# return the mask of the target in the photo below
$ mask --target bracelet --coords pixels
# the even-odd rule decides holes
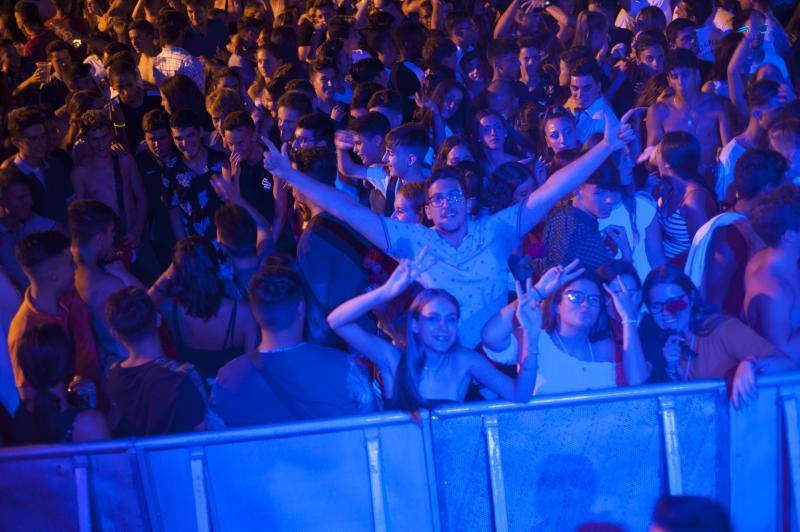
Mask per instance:
[[[113,126],[116,128],[125,128],[126,126],[126,124],[124,123],[119,124],[115,123],[113,123]]]

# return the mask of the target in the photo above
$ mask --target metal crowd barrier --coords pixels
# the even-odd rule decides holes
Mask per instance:
[[[527,404],[471,403],[420,413],[419,417],[396,413],[207,433],[67,445],[0,449],[0,521],[2,530],[158,530],[318,530],[351,531],[573,530],[580,524],[590,522],[619,525],[622,529],[641,530],[647,523],[655,500],[663,493],[706,495],[729,507],[737,531],[794,530],[800,510],[800,426],[798,422],[799,373],[762,376],[757,400],[738,412],[728,403],[724,383],[713,381],[626,388],[535,398]]]

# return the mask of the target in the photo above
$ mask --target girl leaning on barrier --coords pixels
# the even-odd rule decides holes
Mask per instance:
[[[699,297],[697,289],[688,276],[674,266],[664,265],[651,271],[643,285],[645,303],[656,324],[662,332],[663,360],[667,376],[674,381],[724,378],[732,375],[731,398],[735,408],[756,397],[756,374],[762,371],[777,371],[794,368],[791,360],[739,319],[718,314]]]
[[[358,320],[377,306],[387,303],[400,294],[418,277],[433,264],[434,260],[426,257],[427,247],[423,249],[413,261],[403,260],[385,284],[340,305],[327,317],[331,328],[355,350],[370,359],[380,370],[387,408],[398,408],[408,410],[434,406],[442,402],[460,402],[464,400],[470,380],[474,379],[506,400],[525,402],[530,398],[537,372],[537,355],[536,348],[541,327],[541,313],[533,286],[529,283],[525,291],[517,284],[518,298],[523,302],[514,313],[522,326],[522,347],[518,362],[518,376],[514,380],[498,370],[484,357],[458,344],[459,307],[454,297],[444,290],[426,289],[416,296],[408,312],[405,338],[395,338],[393,343],[365,331],[356,324]]]
[[[565,266],[557,266],[547,271],[535,285],[534,290],[542,301],[544,334],[540,335],[538,343],[539,368],[534,391],[535,395],[570,392],[613,387],[617,385],[615,358],[616,347],[621,348],[624,373],[627,383],[634,385],[643,383],[647,377],[647,368],[638,334],[638,306],[634,292],[627,290],[627,284],[618,279],[605,285],[594,275],[579,268],[577,260]],[[518,332],[515,328],[513,310],[518,304],[515,300],[488,321],[482,332],[484,350],[492,360],[503,363],[518,350]],[[611,338],[605,306],[606,296],[617,314],[622,328],[620,346],[616,346]]]

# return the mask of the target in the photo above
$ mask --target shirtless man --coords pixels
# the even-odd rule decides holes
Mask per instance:
[[[747,321],[762,336],[795,361],[800,360],[800,277],[798,273],[798,262],[800,258],[800,189],[796,185],[786,184],[764,194],[755,202],[750,217],[754,228],[764,241],[767,247],[751,257],[745,271],[745,291],[744,310]]]
[[[113,136],[112,124],[103,112],[98,110],[89,110],[80,119],[80,134],[86,138],[92,154],[81,161],[80,165],[73,167],[72,182],[78,199],[93,199],[102,202],[111,207],[120,219],[123,234],[122,243],[126,248],[135,249],[139,247],[147,218],[147,203],[143,184],[133,157],[126,153],[119,155],[111,151]]]
[[[68,225],[72,241],[71,250],[76,269],[75,274],[75,286],[80,297],[91,309],[93,330],[97,343],[98,359],[104,373],[114,361],[124,359],[127,355],[126,349],[111,335],[105,312],[106,304],[110,295],[128,286],[141,287],[141,283],[125,269],[117,254],[114,242],[117,217],[111,207],[99,201],[85,199],[72,202],[68,211]]]
[[[670,52],[665,59],[665,70],[670,88],[674,91],[674,95],[666,98],[650,107],[647,114],[647,146],[656,146],[665,133],[672,131],[684,131],[693,134],[701,144],[701,174],[709,178],[709,185],[714,186],[711,177],[715,175],[717,150],[731,140],[735,134],[732,109],[728,100],[717,95],[701,92],[701,78],[696,57],[688,50],[678,49]]]

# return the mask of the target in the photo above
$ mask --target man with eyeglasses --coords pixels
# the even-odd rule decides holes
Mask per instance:
[[[531,194],[523,203],[512,206],[493,215],[471,220],[467,215],[466,190],[463,174],[456,168],[447,167],[434,173],[427,181],[427,204],[424,211],[433,224],[433,228],[408,224],[382,217],[357,203],[344,194],[324,185],[292,168],[286,152],[282,153],[267,139],[263,139],[269,149],[264,156],[264,167],[284,179],[323,209],[347,223],[395,259],[412,258],[427,246],[436,263],[419,278],[423,287],[445,289],[459,301],[461,321],[459,328],[461,344],[472,348],[480,342],[480,332],[487,320],[507,303],[508,258],[523,236],[541,220],[555,203],[578,186],[615,151],[624,147],[631,134],[630,128],[619,129],[608,122],[604,139],[571,164],[555,172],[544,185]]]

